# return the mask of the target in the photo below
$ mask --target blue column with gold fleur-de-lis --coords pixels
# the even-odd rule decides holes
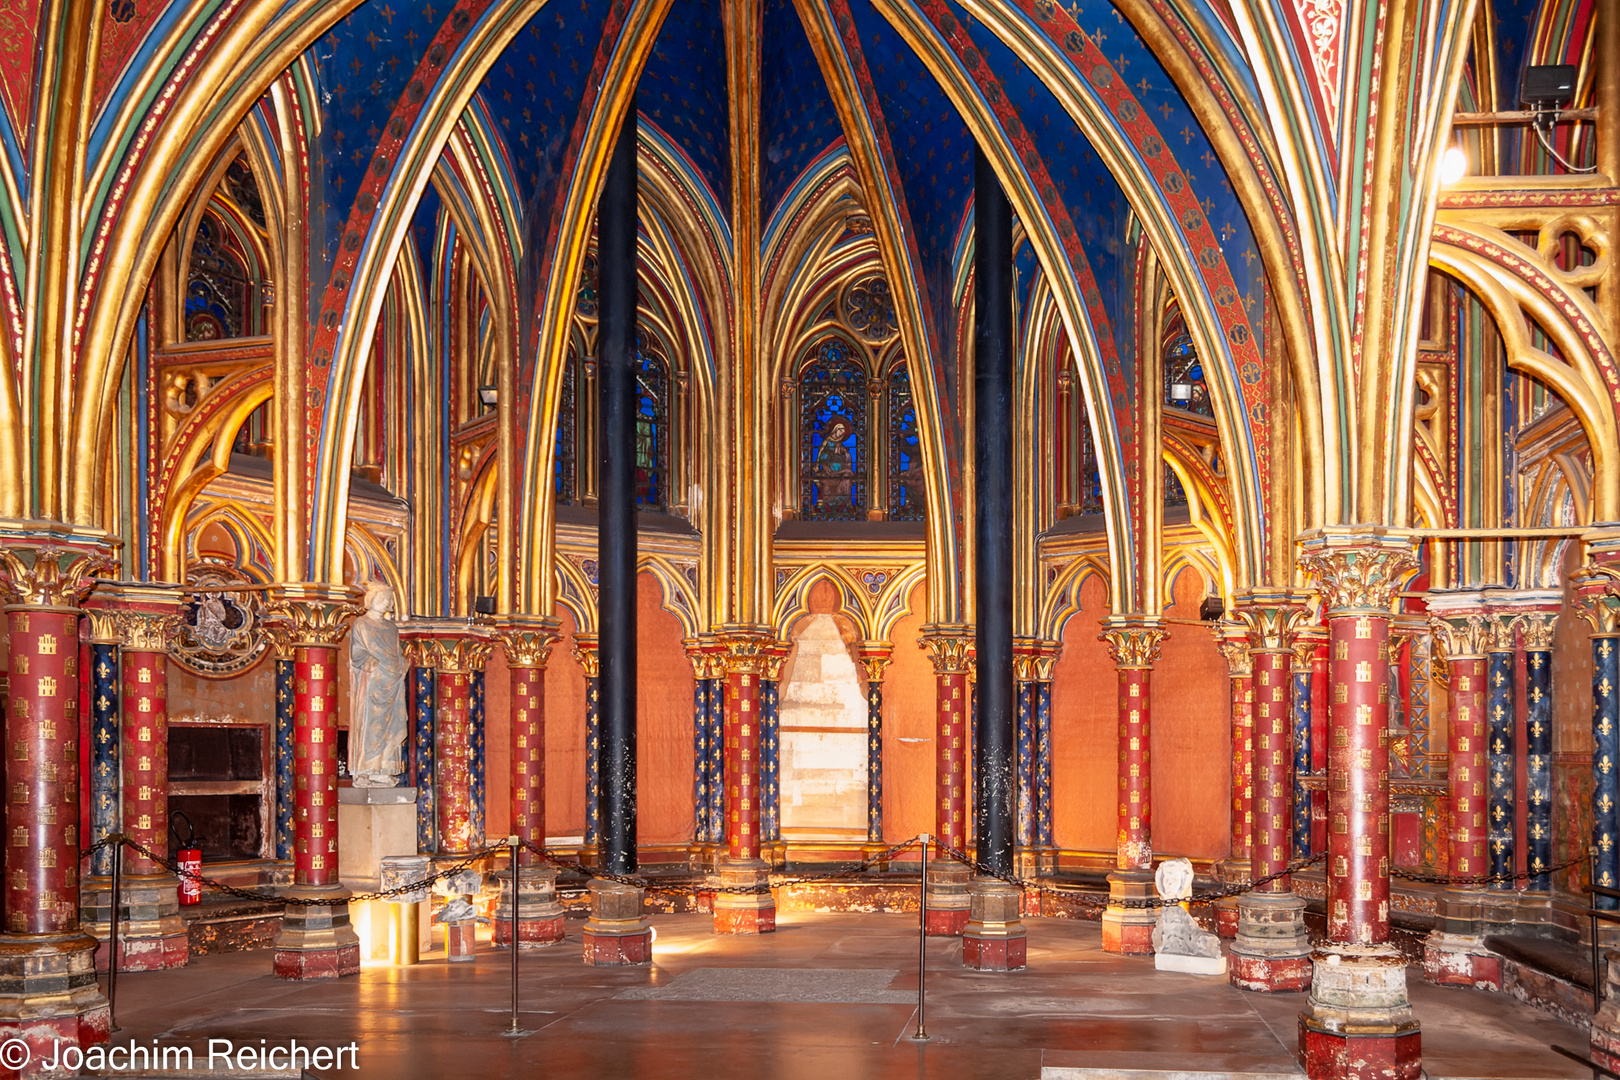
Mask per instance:
[[[585,714],[586,730],[586,778],[585,823],[583,846],[588,853],[598,847],[600,839],[600,762],[601,732],[599,704],[600,682],[600,659],[597,634],[576,633],[571,649],[573,655],[582,667],[586,680]]]
[[[716,677],[711,682],[707,768],[708,812],[710,827],[708,843],[723,844],[725,840],[724,732],[726,679]]]
[[[1592,843],[1598,850],[1596,873],[1598,885],[1613,889],[1620,883],[1620,737],[1616,734],[1620,726],[1620,647],[1620,634],[1593,635],[1592,642],[1594,665],[1592,681],[1593,697],[1593,814]],[[1602,910],[1615,910],[1620,903],[1611,897],[1597,896],[1595,905]]]
[[[694,816],[693,843],[707,843],[710,831],[710,823],[708,817],[707,765],[708,751],[709,706],[712,680],[702,676],[702,672],[694,681],[693,714],[693,796]]]
[[[115,626],[102,626],[114,640],[102,641],[96,630],[103,622],[92,613],[90,653],[90,707],[91,731],[89,796],[90,800],[90,842],[97,842],[118,830],[120,805],[119,702],[120,668]],[[113,872],[114,847],[98,849],[91,859],[88,872],[95,875],[109,875]]]
[[[1514,890],[1517,821],[1516,806],[1516,669],[1515,630],[1518,618],[1494,609],[1491,613],[1490,650],[1487,655],[1487,854],[1491,889]]]
[[[470,673],[469,722],[470,729],[469,776],[470,799],[469,834],[475,847],[482,848],[485,835],[487,782],[486,747],[485,733],[486,725],[485,690],[486,686],[485,670],[476,669]]]
[[[1313,853],[1311,793],[1304,787],[1304,778],[1312,773],[1312,707],[1314,658],[1316,650],[1325,637],[1325,631],[1307,629],[1298,634],[1294,643],[1294,658],[1292,663],[1291,718],[1293,734],[1293,804],[1291,821],[1293,857],[1297,859],[1310,858]]]
[[[294,856],[295,759],[294,738],[296,715],[295,692],[295,662],[291,654],[283,655],[284,650],[278,645],[275,660],[275,680],[276,690],[274,738],[275,742],[276,801],[275,814],[275,847],[277,860],[291,861]]]
[[[1021,677],[1016,684],[1016,792],[1015,845],[1018,850],[1027,850],[1035,845],[1035,811],[1037,799],[1035,785],[1035,712],[1036,684],[1033,680]]]
[[[1549,599],[1548,609],[1529,612],[1521,619],[1525,659],[1526,865],[1529,876],[1526,889],[1545,893],[1551,889],[1552,842],[1552,640],[1561,596],[1554,594]]]
[[[760,686],[759,796],[761,804],[760,839],[763,844],[772,845],[781,843],[780,806],[779,681],[781,666],[787,655],[787,646],[773,642],[766,650],[767,660]]]
[[[892,656],[893,646],[889,641],[864,641],[857,646],[857,656],[865,670],[867,693],[867,806],[868,828],[867,845],[869,849],[883,843],[883,702],[882,681],[883,673]]]
[[[427,666],[413,666],[411,670],[411,704],[413,755],[412,759],[413,771],[411,781],[417,792],[417,830],[418,852],[431,853],[437,850],[435,785],[434,779],[436,723],[436,678],[434,668]]]

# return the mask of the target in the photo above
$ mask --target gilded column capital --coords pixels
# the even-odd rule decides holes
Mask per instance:
[[[1235,595],[1231,613],[1247,633],[1251,655],[1257,652],[1292,652],[1295,634],[1309,620],[1310,594],[1300,591],[1269,588],[1252,588],[1243,590]]]
[[[553,646],[560,636],[560,621],[554,618],[511,616],[496,631],[509,668],[533,668],[544,669],[547,665]]]
[[[1571,574],[1575,602],[1574,610],[1591,628],[1592,637],[1620,634],[1620,563],[1588,561]]]
[[[482,671],[496,644],[487,627],[462,620],[412,620],[408,628],[402,627],[402,639],[407,635],[423,661],[418,666],[431,667],[437,671],[453,673],[467,673]]]
[[[791,648],[790,643],[773,638],[764,648],[764,668],[761,676],[766,680],[775,682],[780,680],[782,670]]]
[[[723,675],[746,674],[769,679],[767,672],[773,668],[771,655],[777,642],[771,627],[740,624],[726,624],[716,630],[713,636]],[[779,669],[780,660],[773,665]]]
[[[1162,643],[1169,635],[1160,619],[1150,616],[1134,614],[1110,617],[1102,621],[1103,629],[1097,638],[1106,643],[1118,669],[1150,669],[1159,657]]]
[[[1313,664],[1317,650],[1328,642],[1329,636],[1326,628],[1314,623],[1298,629],[1295,634],[1292,649],[1294,658],[1291,670],[1297,674],[1310,674],[1313,670]]]
[[[714,639],[712,635],[706,634],[683,639],[683,648],[693,667],[695,679],[708,680],[724,677],[723,649]]]
[[[1022,682],[1052,682],[1055,665],[1061,650],[1061,642],[1032,637],[1017,637],[1014,641],[1014,653],[1013,657],[1015,680]]]
[[[1209,624],[1218,651],[1227,662],[1230,679],[1249,678],[1252,674],[1252,660],[1247,632],[1240,622],[1223,620]]]
[[[1321,593],[1325,610],[1331,614],[1367,614],[1388,615],[1407,573],[1419,565],[1409,539],[1392,537],[1382,527],[1316,529],[1299,537],[1299,565],[1315,578],[1315,587]]]
[[[98,586],[86,611],[97,610],[104,613],[93,617],[92,633],[99,633],[106,628],[95,624],[111,621],[116,634],[116,643],[128,651],[169,653],[179,646],[186,616],[185,596],[178,585],[167,587],[133,583]]]
[[[294,628],[291,624],[277,619],[272,618],[261,621],[260,628],[266,636],[277,660],[293,660],[296,645]],[[401,641],[402,649],[409,660],[415,665],[415,656],[409,643],[402,636]]]
[[[930,624],[922,627],[918,642],[920,646],[929,650],[936,675],[965,674],[971,673],[975,640],[975,628],[965,624]]]
[[[268,612],[286,626],[293,646],[336,646],[346,634],[350,624],[363,610],[359,603],[360,591],[352,587],[317,583],[280,583],[271,594],[266,606]]]
[[[52,523],[34,522],[12,522],[0,527],[0,594],[8,605],[37,607],[74,608],[82,604],[94,587],[98,576],[111,572],[116,565],[115,553],[120,543],[101,532]]]
[[[571,654],[583,669],[587,679],[600,678],[600,668],[599,635],[592,633],[575,633],[570,648]]]
[[[91,644],[118,645],[122,643],[122,632],[119,623],[119,611],[98,603],[93,595],[82,613],[84,617],[87,634],[86,640]]]
[[[882,681],[884,671],[891,660],[894,646],[890,641],[861,641],[857,646],[857,659],[865,670],[867,683],[877,683]]]
[[[1426,599],[1435,640],[1448,662],[1464,659],[1484,658],[1490,648],[1491,630],[1483,594],[1476,590],[1432,591]]]

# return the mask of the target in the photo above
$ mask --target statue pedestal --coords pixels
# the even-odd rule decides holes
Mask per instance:
[[[347,787],[338,789],[339,873],[343,885],[356,893],[375,892],[384,886],[383,861],[392,857],[414,856],[416,848],[416,787],[373,788]],[[350,903],[350,922],[360,942],[360,957],[363,962],[399,963],[430,948],[431,938],[425,894],[412,917],[391,900],[356,901]],[[417,939],[415,951],[398,935],[414,931]]]

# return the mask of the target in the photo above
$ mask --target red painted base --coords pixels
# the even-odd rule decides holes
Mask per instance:
[[[189,960],[189,940],[185,932],[153,938],[122,938],[119,944],[119,972],[164,970],[185,967]],[[102,941],[96,952],[96,965],[99,972],[107,972],[107,945]]]
[[[0,1043],[10,1047],[15,1040],[26,1044],[28,1052],[26,1063],[22,1067],[0,1066],[0,1077],[28,1080],[69,1075],[60,1071],[49,1071],[45,1065],[58,1058],[62,1048],[77,1045],[81,1050],[110,1042],[110,1025],[108,1011],[104,999],[99,1008],[76,1015],[72,1014],[22,1021],[0,1022]]]
[[[522,948],[550,946],[562,941],[565,936],[564,916],[559,915],[551,918],[533,919],[519,919],[519,943]],[[498,947],[509,947],[511,940],[511,919],[497,919],[493,923],[493,943]]]
[[[776,928],[776,907],[768,906],[735,908],[723,906],[716,907],[713,911],[713,929],[716,934],[742,935],[772,933]]]
[[[1611,1071],[1620,1072],[1620,1034],[1612,1033],[1601,1028],[1595,1022],[1591,1028],[1589,1056],[1592,1061]]]
[[[1214,908],[1215,914],[1215,930],[1219,937],[1225,939],[1234,939],[1237,935],[1240,916],[1239,910],[1236,904],[1217,903]]]
[[[1105,951],[1125,955],[1148,955],[1154,952],[1152,937],[1154,926],[1152,922],[1143,923],[1135,922],[1124,923],[1110,920],[1105,916],[1102,925],[1102,946]]]
[[[1386,1033],[1346,1034],[1316,1028],[1302,1015],[1299,1024],[1300,1055],[1309,1080],[1419,1080],[1421,1074],[1421,1032],[1414,1027],[1409,1030]]]
[[[477,923],[472,921],[445,924],[447,960],[451,962],[471,962],[475,960],[476,935]]]
[[[1427,981],[1444,986],[1460,986],[1492,991],[1501,991],[1503,978],[1502,958],[1496,955],[1472,953],[1426,946],[1424,958],[1424,974]]]
[[[1232,985],[1242,989],[1260,992],[1296,992],[1310,990],[1313,971],[1311,957],[1265,957],[1244,955],[1234,950],[1229,955],[1229,980]]]
[[[931,909],[927,913],[925,931],[927,936],[944,937],[959,937],[969,921],[970,913],[967,908],[955,909]]]
[[[622,935],[599,935],[586,928],[582,935],[584,962],[594,966],[622,966],[648,964],[652,958],[652,933],[650,929],[641,933]]]
[[[1007,971],[1022,970],[1027,967],[1027,938],[1023,934],[1011,937],[981,938],[970,935],[963,935],[963,963],[966,968],[982,971]]]
[[[294,980],[326,979],[359,974],[360,968],[359,944],[355,944],[329,949],[292,950],[277,949],[274,954],[274,974],[280,978]]]

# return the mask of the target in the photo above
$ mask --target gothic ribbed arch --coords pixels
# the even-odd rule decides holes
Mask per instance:
[[[274,568],[269,561],[273,540],[267,527],[253,514],[236,503],[225,502],[208,506],[185,524],[183,547],[176,562],[182,569],[174,575],[162,579],[168,581],[185,582],[183,570],[190,558],[197,559],[196,539],[211,526],[216,526],[228,533],[238,550],[240,560],[236,567],[255,584],[271,584],[274,579]]]
[[[815,562],[800,568],[777,589],[773,609],[772,622],[778,640],[788,640],[788,633],[795,622],[810,613],[809,600],[810,593],[818,582],[827,581],[837,589],[840,597],[840,612],[856,623],[857,629],[865,640],[876,640],[872,610],[862,595],[865,591],[843,567],[830,562]]]

